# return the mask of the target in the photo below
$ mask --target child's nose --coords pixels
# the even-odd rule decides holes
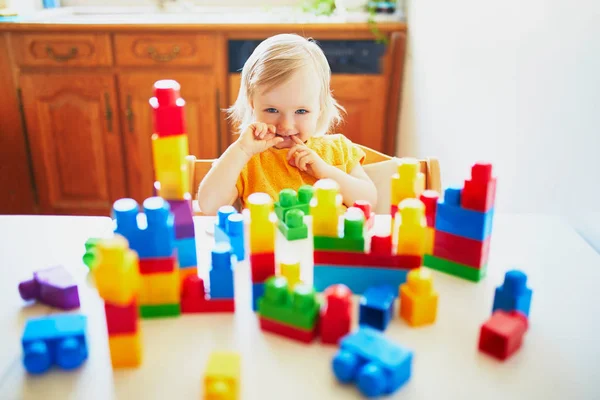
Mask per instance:
[[[295,133],[294,132],[294,128],[293,121],[288,118],[283,117],[279,122],[279,126],[277,128],[277,133],[281,135],[286,135]]]

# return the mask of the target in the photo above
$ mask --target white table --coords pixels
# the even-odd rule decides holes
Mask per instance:
[[[337,348],[315,342],[308,346],[262,332],[249,305],[248,267],[246,263],[239,264],[236,273],[238,312],[234,315],[185,315],[175,319],[143,320],[144,362],[139,369],[113,371],[110,364],[102,302],[87,278],[87,268],[80,262],[87,237],[111,234],[109,218],[82,217],[0,216],[0,325],[0,399],[201,399],[201,381],[209,352],[218,349],[235,349],[242,354],[242,399],[303,399],[361,398],[356,387],[337,385],[329,365]],[[387,336],[415,351],[412,379],[391,398],[408,399],[600,399],[600,304],[597,300],[600,280],[600,257],[564,220],[554,217],[497,214],[492,241],[488,277],[478,284],[434,272],[434,283],[440,294],[439,316],[434,326],[412,329],[396,316],[386,331]],[[88,315],[89,359],[80,370],[68,373],[55,369],[43,376],[29,377],[21,364],[20,338],[26,318],[60,311],[39,305],[27,306],[18,296],[17,285],[35,270],[57,263],[66,265],[80,282],[81,312]],[[530,323],[523,348],[503,364],[477,351],[477,342],[480,324],[490,316],[494,288],[501,283],[505,270],[519,267],[528,274],[533,293]],[[196,218],[200,266],[206,267],[212,239],[204,233],[213,218]],[[304,240],[292,246],[309,248],[311,244]],[[387,223],[386,219],[378,219],[377,223]]]

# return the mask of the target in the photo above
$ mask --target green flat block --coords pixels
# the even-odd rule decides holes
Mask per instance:
[[[423,265],[432,269],[465,279],[475,282],[478,282],[486,276],[487,270],[487,264],[478,269],[462,264],[431,255],[426,254],[424,257]]]
[[[314,236],[314,250],[350,251],[359,252],[365,252],[365,242],[364,238],[354,238],[356,239],[318,236]]]
[[[304,224],[299,227],[289,227],[281,221],[279,221],[278,224],[279,229],[289,242],[290,241],[304,239],[308,238],[308,228],[306,224]]]
[[[274,203],[274,210],[279,220],[284,221],[288,211],[294,210],[298,210],[302,211],[304,215],[309,215],[310,209],[310,203],[315,189],[309,185],[304,185],[299,188],[298,192],[292,189],[284,189],[279,192],[279,197],[278,201]]]
[[[181,315],[181,311],[180,304],[166,304],[162,305],[140,305],[140,316],[143,318],[154,318],[169,317],[173,317]]]
[[[276,276],[268,279],[265,284],[264,294],[258,301],[258,312],[260,316],[295,327],[306,330],[312,330],[318,321],[320,306],[315,290],[312,286],[305,284],[297,284],[291,294],[288,290],[287,278],[280,276]]]

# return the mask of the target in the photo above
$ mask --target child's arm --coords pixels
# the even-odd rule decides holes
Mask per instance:
[[[260,123],[253,123],[241,134],[237,141],[232,144],[213,165],[201,183],[198,190],[198,202],[202,213],[206,215],[215,215],[221,206],[233,204],[239,196],[236,185],[240,173],[252,156],[269,148],[285,139],[275,136],[275,127]]]

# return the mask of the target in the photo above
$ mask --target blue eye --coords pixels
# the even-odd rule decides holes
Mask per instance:
[[[307,114],[309,111],[305,109],[300,109],[295,112],[298,114]]]
[[[270,113],[277,113],[278,111],[274,108],[267,108],[265,111],[265,112]]]

